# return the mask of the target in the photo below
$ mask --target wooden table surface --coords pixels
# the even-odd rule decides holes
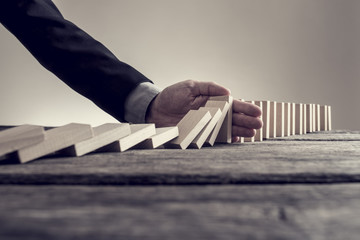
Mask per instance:
[[[243,144],[219,144],[211,148],[180,150],[169,149],[147,150],[132,150],[122,153],[98,153],[76,158],[55,155],[22,165],[0,165],[0,239],[162,239],[343,239],[360,239],[360,131],[331,131]]]

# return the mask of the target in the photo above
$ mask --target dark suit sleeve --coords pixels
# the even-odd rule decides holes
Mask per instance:
[[[151,82],[146,77],[130,66],[120,61],[104,46],[75,25],[64,18],[51,0],[0,0],[0,22],[21,41],[21,42],[43,66],[53,73],[73,89],[91,100],[101,108],[120,121],[124,121],[124,107],[125,101],[129,93],[139,84],[143,82]]]

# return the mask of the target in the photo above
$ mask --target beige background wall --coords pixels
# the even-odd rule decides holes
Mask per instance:
[[[205,81],[215,81],[231,89],[233,96],[250,100],[258,99],[310,103],[330,104],[333,108],[333,127],[339,129],[360,129],[359,93],[360,87],[360,1],[354,0],[170,0],[76,0],[57,0],[56,3],[65,17],[72,21],[108,47],[122,60],[137,68],[161,87],[165,87],[176,82],[187,79],[193,79]],[[96,125],[115,120],[100,110],[89,101],[75,93],[50,73],[41,67],[16,39],[1,25],[0,30],[0,125],[28,123],[51,125],[58,125],[70,122],[82,122]]]

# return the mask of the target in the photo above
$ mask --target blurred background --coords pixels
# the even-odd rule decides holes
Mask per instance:
[[[104,1],[92,0],[54,0],[63,15],[108,47],[119,59],[133,66],[162,88],[182,80],[191,79],[206,81],[214,81],[230,89],[234,97],[249,100],[271,100],[302,103],[316,103],[332,106],[333,128],[360,130],[360,1],[356,0],[168,0],[108,0]],[[0,29],[0,125],[14,125],[26,123],[56,126],[71,122],[88,123],[94,125],[117,121],[89,101],[72,90],[40,65],[14,37],[1,24]]]

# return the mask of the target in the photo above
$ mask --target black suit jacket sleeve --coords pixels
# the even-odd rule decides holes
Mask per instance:
[[[125,101],[129,93],[139,84],[143,82],[151,82],[146,77],[130,66],[120,61],[104,46],[75,25],[64,18],[51,0],[0,0],[0,22],[22,42],[22,43],[43,66],[53,73],[73,89],[91,100],[101,108],[119,120],[124,122],[124,107]]]

